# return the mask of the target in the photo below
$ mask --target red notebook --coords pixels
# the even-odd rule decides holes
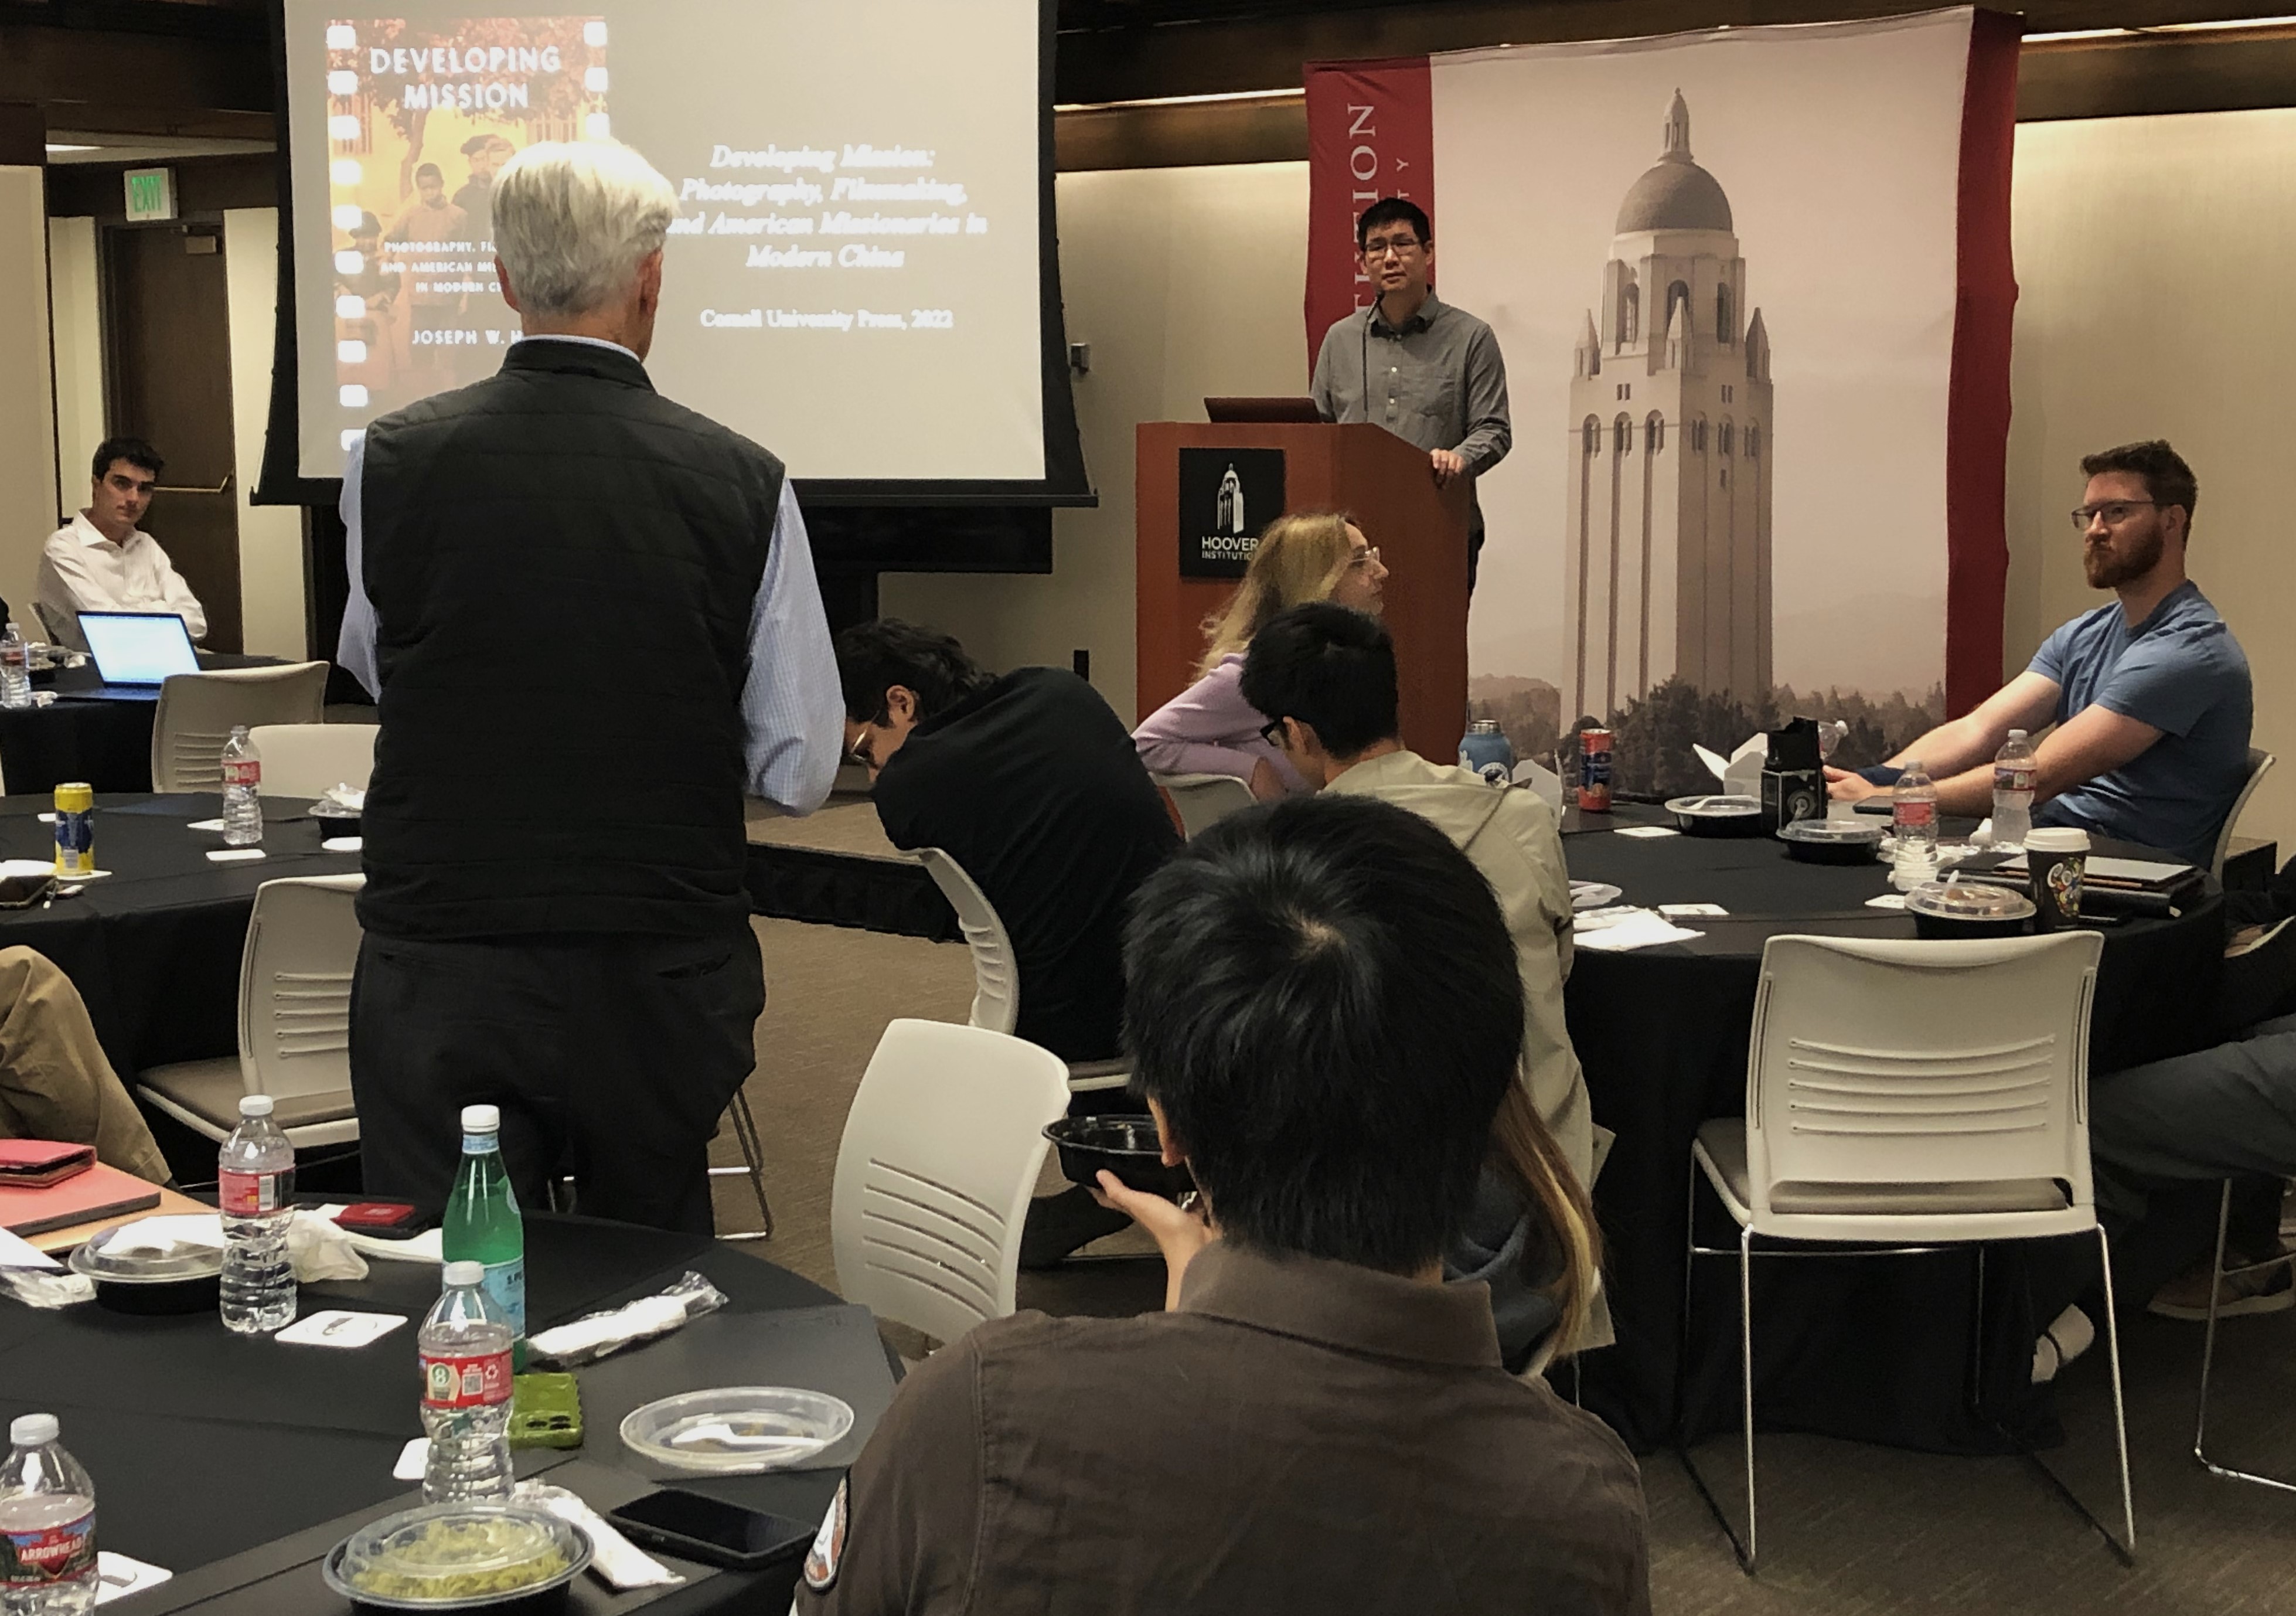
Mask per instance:
[[[101,1162],[58,1184],[45,1188],[0,1187],[0,1227],[27,1237],[89,1221],[154,1208],[160,1203],[159,1187]]]

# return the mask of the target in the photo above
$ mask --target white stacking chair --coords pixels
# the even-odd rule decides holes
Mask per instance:
[[[296,723],[259,725],[250,727],[250,738],[262,759],[262,792],[271,795],[316,799],[339,783],[364,791],[369,783],[379,727],[372,724]]]
[[[144,1100],[195,1131],[219,1143],[236,1126],[241,1096],[266,1093],[275,1100],[275,1119],[297,1149],[353,1143],[359,1137],[348,1070],[348,1040],[351,985],[362,935],[354,906],[365,877],[351,874],[275,879],[258,887],[242,953],[237,1057],[170,1064],[142,1073],[135,1089]]]
[[[1191,840],[1220,819],[1253,805],[1254,800],[1247,783],[1233,775],[1193,773],[1165,774],[1152,773],[1151,779],[1168,794],[1181,819],[1184,834]]]
[[[2222,1479],[2250,1482],[2281,1492],[2296,1493],[2296,1481],[2239,1468],[2211,1458],[2205,1448],[2208,1410],[2218,1321],[2218,1307],[2226,1278],[2262,1273],[2276,1267],[2296,1265],[2296,1251],[2287,1252],[2257,1262],[2226,1267],[2233,1182],[2227,1178],[2221,1192],[2218,1223],[2213,1257],[2193,1450],[2194,1458],[2211,1474]]]
[[[1065,1071],[1058,1057],[1024,1040],[980,1028],[900,1018],[890,1022],[869,1063],[847,1118],[836,1166],[832,1208],[832,1251],[843,1297],[946,1344],[978,1323],[1013,1312],[1021,1232],[1046,1151],[1042,1128],[1063,1113],[1069,1098]]]
[[[1702,1175],[1739,1229],[1742,1388],[1748,1523],[1742,1541],[1678,1440],[1680,1457],[1750,1574],[1758,1564],[1751,1266],[1756,1256],[1810,1254],[1756,1251],[1752,1242],[1885,1243],[1886,1248],[1830,1255],[1892,1255],[1995,1241],[2095,1234],[2103,1267],[2124,1537],[2118,1541],[2030,1451],[2026,1456],[2128,1561],[2136,1542],[2108,1243],[2094,1210],[2087,1128],[2087,1048],[2101,938],[2087,931],[2039,936],[1941,942],[1780,935],[1766,944],[1750,1043],[1744,1116],[1704,1123],[1692,1149],[1690,1259],[1732,1253],[1696,1244],[1694,1201]],[[1681,1349],[1687,1364],[1692,1288],[1686,1273]]]
[[[2276,763],[2276,757],[2262,749],[2251,746],[2247,753],[2248,775],[2245,783],[2218,833],[2215,845],[2210,873],[2221,882],[2235,829],[2243,811],[2263,778]]]
[[[942,849],[928,848],[918,850],[921,862],[955,912],[974,966],[976,988],[967,1024],[992,1031],[1010,1034],[1017,1024],[1020,988],[1016,961],[1010,937],[992,904],[962,865]],[[1130,1063],[1121,1059],[1077,1063],[1070,1067],[1071,1092],[1086,1092],[1123,1087],[1129,1079]]]
[[[330,664],[322,660],[293,664],[174,675],[163,682],[154,717],[150,761],[154,791],[160,792],[209,792],[221,790],[220,754],[234,725],[319,724]]]

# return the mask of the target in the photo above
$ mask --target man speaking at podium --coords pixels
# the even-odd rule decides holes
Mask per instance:
[[[1478,478],[1497,465],[1512,446],[1504,360],[1488,324],[1435,298],[1430,285],[1435,254],[1426,213],[1410,201],[1393,196],[1374,202],[1358,218],[1357,234],[1364,275],[1379,288],[1379,298],[1370,308],[1349,314],[1326,331],[1315,367],[1310,390],[1320,416],[1330,422],[1372,422],[1428,451],[1432,475],[1439,487],[1459,477]],[[1470,518],[1468,578],[1472,590],[1485,527],[1478,502]]]

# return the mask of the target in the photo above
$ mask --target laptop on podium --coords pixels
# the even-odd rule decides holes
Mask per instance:
[[[155,701],[166,678],[175,675],[201,671],[197,655],[184,619],[174,613],[82,611],[75,615],[102,683],[92,689],[71,693],[78,697],[110,700]]]

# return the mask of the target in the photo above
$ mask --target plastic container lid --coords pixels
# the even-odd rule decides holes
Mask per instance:
[[[538,1506],[500,1500],[466,1500],[428,1505],[392,1514],[357,1530],[330,1554],[322,1567],[328,1586],[364,1604],[408,1610],[453,1610],[489,1604],[569,1580],[589,1563],[590,1540],[578,1528]]]
[[[1878,846],[1885,833],[1880,823],[1814,818],[1790,822],[1776,833],[1780,840],[1830,846]]]
[[[11,1423],[8,1438],[14,1447],[28,1448],[41,1446],[56,1440],[61,1433],[58,1417],[51,1414],[35,1413],[19,1416]]]
[[[480,1284],[484,1276],[484,1265],[475,1260],[459,1259],[444,1263],[442,1268],[442,1282],[446,1287],[466,1287]]]
[[[2009,923],[2033,916],[2036,908],[2030,898],[2006,887],[1983,882],[1932,882],[1917,886],[1906,897],[1906,910],[1946,920],[1966,923]]]
[[[463,1107],[461,1112],[461,1127],[465,1133],[498,1133],[500,1127],[500,1109],[495,1104],[473,1104]]]
[[[662,1399],[634,1410],[619,1425],[620,1440],[636,1453],[672,1469],[714,1473],[754,1472],[800,1465],[848,1435],[856,1422],[853,1408],[839,1398],[803,1389],[753,1386],[709,1389]]]
[[[272,1115],[275,1108],[274,1098],[267,1094],[244,1095],[239,1102],[239,1113],[243,1118],[261,1118]]]
[[[1711,794],[1680,797],[1668,800],[1663,806],[1669,813],[1696,816],[1731,817],[1757,815],[1763,810],[1759,798],[1740,794]]]
[[[131,1243],[121,1238],[136,1225],[131,1224],[101,1232],[74,1250],[68,1259],[70,1269],[94,1281],[126,1284],[153,1284],[210,1279],[221,1272],[224,1254],[220,1247],[179,1243],[159,1251],[111,1249]]]

